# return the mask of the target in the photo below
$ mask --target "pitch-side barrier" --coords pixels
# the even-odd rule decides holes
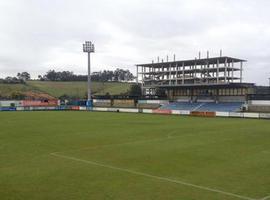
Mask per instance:
[[[93,111],[117,112],[134,113],[139,113],[154,114],[173,115],[181,115],[190,116],[209,117],[225,117],[244,118],[265,119],[270,119],[270,113],[251,113],[231,112],[200,112],[184,110],[171,110],[151,109],[138,109],[114,108],[101,108],[95,107],[97,108],[93,108]]]
[[[270,113],[258,113],[236,112],[200,112],[196,111],[180,110],[172,110],[152,109],[148,109],[126,108],[115,108],[109,107],[111,108],[101,107],[94,107],[90,109],[86,107],[80,106],[52,106],[48,107],[44,106],[26,106],[24,107],[21,106],[17,107],[0,107],[0,111],[54,111],[64,111],[62,110],[70,111],[68,110],[77,111],[93,111],[110,112],[131,113],[143,113],[150,114],[171,115],[193,116],[204,117],[220,117],[241,118],[266,119],[270,119]]]

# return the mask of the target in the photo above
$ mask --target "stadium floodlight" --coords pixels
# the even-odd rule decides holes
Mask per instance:
[[[89,53],[93,53],[95,51],[94,44],[92,42],[88,41],[86,41],[84,45],[83,43],[83,51]]]
[[[92,107],[91,88],[91,70],[90,66],[91,68],[90,61],[90,53],[94,53],[95,51],[94,44],[92,42],[88,41],[86,41],[84,45],[83,43],[83,52],[89,53],[88,54],[88,96],[87,103],[87,107]]]

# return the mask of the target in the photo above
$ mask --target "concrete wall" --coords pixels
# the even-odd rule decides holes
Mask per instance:
[[[248,111],[251,112],[263,112],[270,113],[270,104],[269,106],[265,105],[248,105]]]
[[[252,100],[248,101],[248,104],[251,105],[256,105],[261,106],[259,105],[266,106],[270,106],[270,100]]]
[[[218,99],[219,102],[245,102],[246,100],[245,96],[219,96]]]

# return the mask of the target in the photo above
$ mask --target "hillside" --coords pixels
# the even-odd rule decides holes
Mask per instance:
[[[20,99],[22,98],[17,96],[26,96],[30,98],[45,98],[50,99],[55,98],[50,95],[46,93],[42,92],[35,88],[34,88],[27,84],[5,84],[1,83],[0,86],[0,99]]]
[[[73,96],[75,97],[84,98],[86,94],[87,90],[87,82],[62,82],[40,81],[29,81],[25,84],[0,84],[0,96],[5,97],[10,97],[14,93],[19,92],[28,95],[34,94],[39,95],[46,95],[58,98],[63,95]],[[105,82],[106,83],[98,82],[92,82],[92,90],[93,94],[98,95],[104,95],[108,93],[112,95],[115,95],[127,92],[130,87],[129,83]]]

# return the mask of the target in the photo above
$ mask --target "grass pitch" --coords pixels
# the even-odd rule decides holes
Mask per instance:
[[[220,118],[204,118],[139,114],[134,114],[87,112],[4,112],[0,113],[0,200],[24,199],[47,200],[87,199],[92,200],[162,200],[166,199],[188,200],[267,199],[270,194],[270,121]]]

